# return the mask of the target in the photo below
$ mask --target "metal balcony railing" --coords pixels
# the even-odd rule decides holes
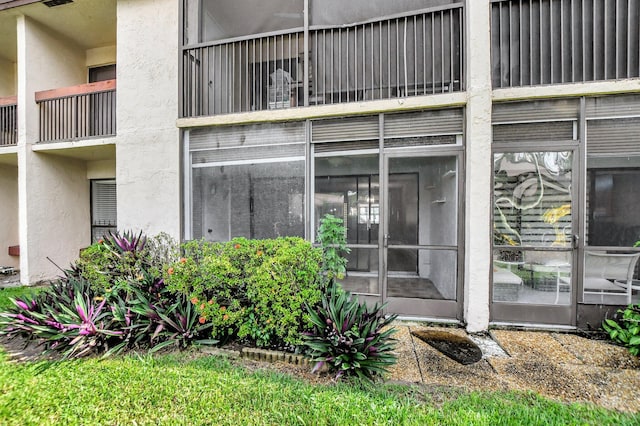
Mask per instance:
[[[36,93],[36,101],[39,106],[39,142],[47,142],[82,139],[96,137],[112,136],[116,134],[116,80],[109,80],[86,84]]]
[[[571,0],[493,0],[491,6],[491,36],[492,76],[494,88],[596,81],[638,77],[640,73],[640,0],[575,1]]]
[[[0,98],[0,146],[17,145],[17,100],[15,96],[7,97]]]
[[[345,26],[311,26],[306,37],[301,29],[258,36],[250,36],[182,48],[182,117],[191,117],[326,104],[397,98],[463,90],[463,7],[461,2],[448,6]]]

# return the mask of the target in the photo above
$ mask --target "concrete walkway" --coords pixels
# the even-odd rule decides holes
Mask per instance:
[[[20,276],[19,272],[15,272],[13,273],[4,273],[0,274],[0,288],[16,287],[21,285],[20,282]]]
[[[532,391],[549,398],[569,402],[591,402],[606,408],[632,412],[640,412],[640,360],[630,354],[627,349],[602,341],[592,340],[572,334],[549,332],[492,330],[487,337],[500,346],[497,350],[483,348],[483,359],[477,363],[465,366],[449,358],[411,334],[411,332],[423,329],[444,331],[463,336],[468,335],[462,328],[428,327],[421,323],[400,322],[395,325],[398,330],[395,336],[398,340],[397,353],[399,357],[398,362],[391,370],[390,380],[448,387],[461,387],[468,390],[513,390]]]

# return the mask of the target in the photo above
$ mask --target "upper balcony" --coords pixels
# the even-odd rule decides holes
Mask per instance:
[[[17,144],[15,127],[22,126],[20,136],[27,143],[35,142],[70,141],[115,135],[115,83],[116,41],[116,0],[87,0],[66,2],[16,1],[0,1],[0,100],[0,144]],[[18,94],[21,104],[21,118],[27,122],[17,124],[15,101],[5,101],[4,97]]]
[[[98,137],[114,136],[116,132],[116,79],[39,92],[36,93],[35,98],[39,108],[39,142],[68,141]]]
[[[5,146],[17,145],[17,100],[15,95],[10,97],[4,97],[0,98],[0,147]]]
[[[310,2],[309,10],[303,8],[303,0],[279,0],[257,9],[248,0],[226,1],[203,0],[200,10],[186,0],[184,13],[181,81],[182,91],[181,117],[192,117],[317,105],[400,98],[458,91],[463,90],[463,3],[450,0],[432,0],[425,2],[426,9],[415,10],[413,3],[405,1],[373,1],[355,0],[348,2],[333,0]],[[194,28],[193,21],[202,23],[200,28]]]
[[[518,0],[491,0],[491,47],[493,88],[499,88],[598,81],[633,78],[640,76],[640,0],[616,1],[573,1],[553,0],[526,2]]]

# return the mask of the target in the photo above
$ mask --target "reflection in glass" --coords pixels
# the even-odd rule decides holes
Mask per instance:
[[[274,163],[197,168],[193,169],[193,239],[205,238],[210,241],[226,241],[235,237],[242,237],[259,239],[286,236],[304,236],[303,202],[304,198],[304,161],[292,161],[285,163]]]
[[[365,155],[361,156],[348,156],[317,158],[315,162],[315,184],[314,207],[315,227],[316,231],[322,217],[327,213],[343,219],[347,230],[347,242],[351,247],[351,252],[347,257],[348,261],[347,268],[348,272],[367,273],[371,276],[375,275],[375,287],[377,293],[378,249],[360,248],[356,245],[373,245],[377,246],[380,222],[380,195],[377,155]]]
[[[527,152],[525,153],[498,153],[494,155],[494,245],[505,246],[570,247],[572,231],[571,200],[572,152]]]
[[[587,197],[587,213],[588,227],[587,242],[589,246],[604,246],[631,247],[640,240],[640,179],[640,157],[629,157],[619,158],[612,157],[604,159],[589,158],[587,166],[588,170]]]
[[[571,303],[570,291],[572,283],[571,270],[572,272],[571,251],[552,251],[510,250],[494,250],[494,255],[492,277],[494,302],[524,303],[542,305],[567,305]]]

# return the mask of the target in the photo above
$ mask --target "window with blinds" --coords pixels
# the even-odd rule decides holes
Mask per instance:
[[[117,226],[117,208],[116,185],[115,180],[91,180],[91,214],[92,242],[97,241],[110,231],[116,232]]]
[[[458,143],[463,132],[464,111],[458,107],[449,109],[420,111],[408,113],[401,113],[332,119],[315,120],[311,122],[311,142],[314,146],[316,153],[336,151],[347,151],[379,148],[379,139],[381,135],[384,139],[384,148],[392,148],[439,145],[453,145]],[[382,128],[379,124],[382,119]]]

